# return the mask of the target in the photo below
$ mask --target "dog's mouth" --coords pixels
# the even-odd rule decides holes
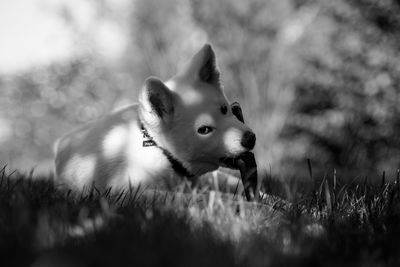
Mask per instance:
[[[229,156],[223,157],[219,159],[220,165],[220,166],[233,169],[238,169],[238,164],[237,162],[239,158],[246,153],[248,153],[249,152],[244,152],[234,156]]]

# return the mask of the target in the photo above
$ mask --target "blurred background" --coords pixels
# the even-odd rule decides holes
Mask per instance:
[[[400,111],[398,86],[400,82],[400,0],[344,0],[252,0],[246,1],[218,0],[101,0],[14,0],[0,2],[0,165],[12,169],[41,172],[49,170],[52,163],[52,144],[59,136],[83,123],[101,116],[122,105],[134,102],[145,78],[154,75],[166,80],[206,42],[212,43],[217,55],[227,96],[232,101],[240,101],[247,122],[257,133],[256,155],[260,172],[281,178],[308,178],[307,158],[311,161],[314,176],[332,176],[335,170],[340,177],[351,179],[367,176],[373,178],[386,171],[388,177],[394,177],[400,161]]]

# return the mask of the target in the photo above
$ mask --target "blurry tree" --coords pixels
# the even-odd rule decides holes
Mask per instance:
[[[82,58],[65,64],[57,64],[12,77],[4,77],[0,80],[1,96],[4,100],[0,108],[0,113],[8,121],[13,133],[10,137],[14,142],[5,142],[0,144],[1,151],[0,160],[3,164],[7,163],[23,169],[35,166],[43,159],[52,157],[52,144],[56,137],[70,130],[78,124],[99,117],[109,110],[118,93],[118,84],[109,71],[100,66],[95,66],[95,60],[91,60]]]
[[[82,49],[78,56],[70,60],[17,75],[0,77],[0,157],[0,162],[9,162],[12,158],[16,167],[51,157],[51,145],[55,138],[79,124],[102,115],[121,103],[133,102],[145,79],[151,75],[166,79],[175,73],[195,51],[208,41],[213,44],[217,54],[228,99],[240,101],[245,113],[245,119],[256,131],[258,165],[265,170],[271,165],[273,173],[285,177],[294,175],[300,177],[307,176],[306,158],[310,158],[316,173],[328,173],[336,167],[340,174],[361,175],[373,175],[384,170],[390,172],[399,167],[400,141],[397,135],[400,129],[399,85],[400,58],[398,54],[400,39],[399,1],[347,0],[282,0],[278,1],[252,0],[246,1],[214,0],[170,0],[166,1],[148,0],[134,0],[124,7],[115,8],[112,1],[91,1],[95,14],[95,23],[87,31],[77,28],[74,17],[64,8],[60,13],[77,33],[77,40]],[[97,39],[87,32],[95,31],[97,25],[107,25],[107,21],[124,27],[128,42],[123,55],[114,61],[94,52]]]
[[[301,75],[296,82],[296,100],[293,104],[292,113],[287,122],[287,126],[282,134],[283,139],[296,142],[306,140],[308,157],[312,158],[321,171],[329,171],[329,167],[339,168],[342,172],[360,176],[368,175],[375,177],[384,170],[394,173],[399,166],[400,152],[400,141],[396,133],[399,131],[400,122],[398,101],[400,96],[398,91],[400,64],[398,52],[399,37],[398,16],[399,4],[395,1],[355,1],[343,2],[322,1],[318,3],[322,9],[321,15],[331,26],[324,45],[326,49],[308,49],[316,47],[308,43],[318,35],[312,28],[306,38],[307,47],[300,52],[304,62]],[[287,166],[299,166],[293,162],[301,162],[304,154],[299,157],[287,157],[288,162]],[[320,20],[316,25],[320,27],[325,24]]]
[[[251,123],[257,130],[259,165],[264,166],[269,162],[279,175],[307,176],[305,158],[311,158],[315,169],[321,174],[331,172],[333,167],[349,175],[375,175],[383,170],[390,171],[398,168],[400,144],[396,134],[399,129],[398,84],[399,58],[397,54],[399,41],[399,1],[262,1],[193,1],[194,16],[221,50],[226,86],[233,90],[230,94],[241,99]]]
[[[184,0],[171,0],[167,1],[147,0],[136,0],[131,13],[129,43],[129,48],[126,53],[128,67],[134,69],[134,74],[138,84],[139,90],[145,78],[153,75],[165,80],[169,78],[177,72],[186,62],[192,55],[195,50],[200,48],[208,39],[204,31],[194,23],[191,14],[191,7],[189,2]]]
[[[285,145],[279,137],[285,124],[295,96],[295,80],[302,67],[298,50],[299,43],[311,23],[313,23],[318,13],[319,6],[307,6],[303,8],[296,8],[292,1],[287,0],[279,1],[265,1],[261,0],[241,1],[202,1],[192,0],[194,15],[199,24],[203,26],[217,47],[221,65],[224,69],[223,77],[228,96],[232,99],[239,100],[243,107],[244,111],[250,125],[255,128],[258,140],[256,150],[258,157],[258,165],[265,169],[271,164],[275,170],[280,169],[280,164],[286,153],[283,149]],[[296,146],[304,146],[303,141]]]

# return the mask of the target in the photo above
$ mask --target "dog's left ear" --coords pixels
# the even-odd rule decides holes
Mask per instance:
[[[148,118],[151,115],[152,119],[161,120],[167,123],[173,114],[174,110],[173,92],[160,80],[154,77],[149,77],[145,82],[143,86],[142,93],[140,99],[140,106],[142,115],[147,116],[142,113],[146,113]]]
[[[209,44],[205,44],[198,53],[194,55],[186,69],[183,75],[187,77],[193,78],[198,81],[204,82],[210,84],[220,84],[220,73],[218,69],[216,61],[216,57],[211,45]]]

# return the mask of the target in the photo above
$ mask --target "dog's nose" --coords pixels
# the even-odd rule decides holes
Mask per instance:
[[[241,145],[246,148],[251,150],[252,149],[254,148],[256,140],[256,135],[252,132],[250,131],[246,131],[243,136],[242,140],[241,141]]]

